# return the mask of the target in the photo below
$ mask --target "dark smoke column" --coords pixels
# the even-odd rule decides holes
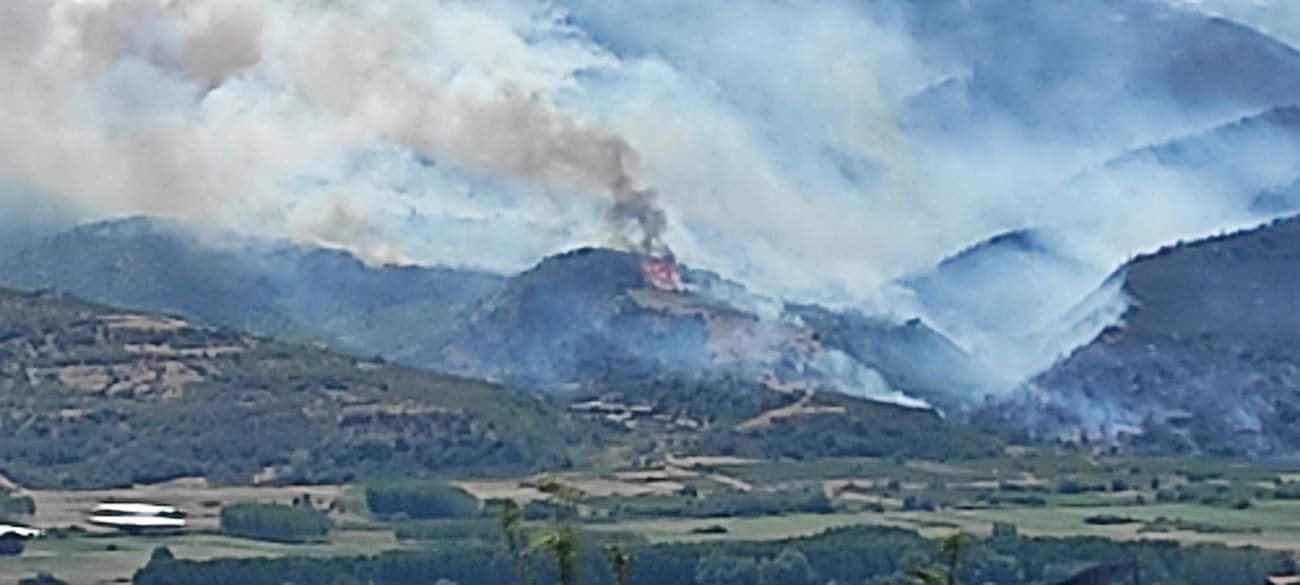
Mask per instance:
[[[638,189],[633,187],[629,176],[621,177],[611,189],[614,201],[607,215],[615,234],[620,238],[628,241],[636,251],[650,256],[671,257],[671,252],[662,239],[667,227],[667,215],[658,205],[659,193],[653,189]],[[639,238],[630,238],[626,235],[631,231],[639,232]]]
[[[607,141],[611,154],[608,190],[612,199],[612,204],[606,215],[616,244],[635,252],[654,257],[672,258],[672,253],[662,239],[667,227],[667,217],[665,211],[660,207],[659,194],[654,188],[639,188],[636,178],[640,169],[640,156],[626,141],[616,136]]]

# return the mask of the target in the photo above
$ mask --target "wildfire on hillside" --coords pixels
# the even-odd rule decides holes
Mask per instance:
[[[647,284],[659,290],[670,292],[680,292],[686,289],[681,272],[672,256],[668,256],[663,258],[647,257],[641,262],[641,271]]]

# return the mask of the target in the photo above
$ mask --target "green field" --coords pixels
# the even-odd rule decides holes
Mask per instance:
[[[65,538],[46,538],[31,542],[23,556],[16,558],[0,558],[0,582],[11,583],[41,571],[48,571],[71,583],[110,583],[120,579],[129,579],[132,574],[146,563],[155,548],[165,546],[179,558],[198,559],[256,557],[296,555],[321,556],[340,556],[369,554],[401,547],[391,530],[346,530],[333,532],[329,544],[287,545],[232,538],[214,534],[200,533],[171,537],[110,536],[77,536]]]
[[[1300,552],[1300,502],[1264,503],[1245,511],[1229,510],[1194,504],[1163,504],[1144,506],[1055,507],[965,511],[943,510],[932,512],[868,512],[823,514],[797,514],[775,517],[708,519],[663,519],[627,521],[595,527],[602,530],[642,534],[654,542],[696,542],[712,540],[777,540],[814,534],[833,528],[855,525],[876,525],[909,528],[928,536],[940,536],[959,531],[980,535],[989,535],[995,522],[1013,523],[1022,534],[1033,536],[1096,536],[1122,540],[1136,539],[1169,540],[1188,543],[1212,542]],[[1210,524],[1222,528],[1226,532],[1204,533],[1187,530],[1140,533],[1141,522],[1116,526],[1098,526],[1085,523],[1084,518],[1103,514],[1127,516],[1140,521],[1152,521],[1160,517]],[[727,528],[726,534],[701,534],[695,531],[714,526]]]
[[[816,534],[837,527],[868,525],[902,527],[932,538],[960,531],[987,536],[999,522],[1030,536],[1095,536],[1119,540],[1148,539],[1188,543],[1209,542],[1300,552],[1300,470],[1292,466],[1212,460],[1100,456],[1070,452],[1030,451],[987,460],[954,462],[853,459],[709,464],[660,472],[666,478],[636,480],[616,471],[568,473],[558,477],[586,495],[581,500],[585,529],[631,534],[655,542],[696,542],[716,540],[769,541]],[[191,511],[195,532],[174,538],[76,534],[33,541],[21,558],[0,559],[0,583],[47,570],[73,583],[107,583],[128,578],[163,544],[180,558],[365,555],[400,548],[438,547],[436,542],[399,541],[393,533],[397,525],[366,516],[364,490],[344,486],[288,487],[268,489],[187,487],[180,484],[164,488],[141,488],[112,496],[173,502]],[[347,514],[334,513],[335,529],[326,544],[286,545],[236,539],[217,535],[214,502],[283,501],[309,488],[317,492],[316,502],[345,501]],[[98,492],[38,492],[37,524],[50,528],[76,523],[86,502],[109,497]],[[482,491],[480,497],[526,498],[537,493],[526,478],[462,483]],[[477,519],[493,531],[495,519]]]
[[[846,525],[864,524],[904,527],[934,536],[959,531],[988,535],[996,522],[1014,525],[1023,534],[1045,536],[1089,535],[1117,539],[1146,539],[1250,545],[1283,550],[1300,550],[1300,500],[1294,499],[1297,484],[1294,466],[1203,458],[1109,456],[1042,450],[1010,454],[995,459],[955,462],[909,461],[882,459],[843,459],[720,466],[708,471],[754,484],[756,491],[788,489],[792,486],[819,486],[834,493],[835,513],[733,518],[624,518],[601,529],[640,533],[654,541],[771,540],[807,535]],[[1105,524],[1086,519],[1108,516],[1132,521]],[[710,527],[726,528],[722,533],[700,533]]]

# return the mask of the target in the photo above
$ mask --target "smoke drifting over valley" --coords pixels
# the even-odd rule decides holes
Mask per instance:
[[[1027,379],[1119,318],[1127,301],[1109,277],[1126,259],[1168,243],[1258,223],[1300,207],[1300,126],[1284,107],[1300,101],[1300,55],[1286,43],[1300,27],[1284,9],[1272,14],[1278,40],[1240,23],[1207,17],[1205,3],[1146,0],[911,2],[884,0],[707,3],[687,0],[6,0],[0,10],[0,179],[15,193],[56,202],[84,219],[147,213],[209,227],[351,251],[371,263],[445,264],[515,272],[553,253],[589,243],[682,258],[771,297],[923,320],[1011,380]]]
[[[123,0],[97,2],[22,0],[5,7],[3,72],[10,81],[1,100],[18,121],[0,132],[4,173],[104,213],[142,212],[191,219],[218,217],[230,227],[281,231],[302,220],[277,225],[277,216],[293,213],[319,193],[289,183],[312,181],[328,191],[347,191],[356,177],[319,177],[318,160],[345,159],[367,150],[401,146],[409,160],[452,167],[452,172],[518,181],[526,195],[539,198],[607,193],[608,237],[646,251],[661,250],[666,219],[656,192],[641,185],[641,156],[623,139],[553,103],[578,70],[598,66],[602,57],[571,40],[556,39],[533,55],[522,34],[560,35],[569,33],[541,7],[492,14],[457,3],[395,2],[372,8],[367,3]],[[366,204],[335,203],[323,229],[339,224],[341,208],[352,216],[383,203],[372,193],[356,193]],[[346,227],[322,239],[350,236]],[[338,242],[365,248],[366,242]]]

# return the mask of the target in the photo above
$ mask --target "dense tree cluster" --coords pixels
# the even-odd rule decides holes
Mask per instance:
[[[944,564],[942,547],[908,530],[875,527],[856,527],[831,531],[818,536],[778,542],[717,542],[665,545],[629,544],[631,583],[719,585],[842,583],[885,585],[909,583],[917,568]],[[1264,576],[1288,564],[1288,556],[1277,552],[1212,545],[1182,546],[1172,542],[1119,542],[1098,538],[1026,538],[1006,525],[993,537],[968,545],[956,574],[962,582],[995,585],[1052,585],[1092,566],[1137,562],[1146,584],[1257,585]],[[442,543],[430,550],[387,553],[371,557],[324,559],[297,558],[154,562],[136,574],[137,585],[201,585],[233,583],[252,585],[278,585],[284,583],[367,583],[385,585],[433,582],[440,578],[464,584],[518,584],[514,567],[504,547],[482,542]],[[576,574],[579,585],[612,585],[614,581],[603,549],[587,535],[580,535]],[[543,559],[536,559],[531,571],[539,583],[554,582],[553,567]]]
[[[229,331],[188,325],[160,316],[134,315],[52,294],[24,294],[0,290],[0,437],[0,464],[9,478],[24,486],[65,488],[114,487],[200,475],[219,483],[244,483],[270,467],[283,483],[349,482],[357,479],[498,472],[511,474],[564,466],[563,435],[558,413],[534,398],[491,384],[400,368],[303,346],[252,338]]]
[[[735,557],[719,553],[710,555],[701,559],[697,566],[693,582],[698,585],[733,585],[742,584],[769,585],[814,585],[817,577],[807,557],[796,549],[787,548],[783,550],[774,558]]]
[[[413,481],[374,484],[366,488],[367,505],[372,514],[380,518],[390,518],[400,515],[406,518],[418,520],[456,518],[471,518],[479,515],[481,511],[477,500],[462,489],[439,482]]]
[[[226,506],[222,508],[220,518],[220,528],[224,534],[236,537],[287,543],[302,543],[319,541],[326,538],[330,529],[330,521],[322,514],[312,509],[271,504],[259,504],[250,503]]]

